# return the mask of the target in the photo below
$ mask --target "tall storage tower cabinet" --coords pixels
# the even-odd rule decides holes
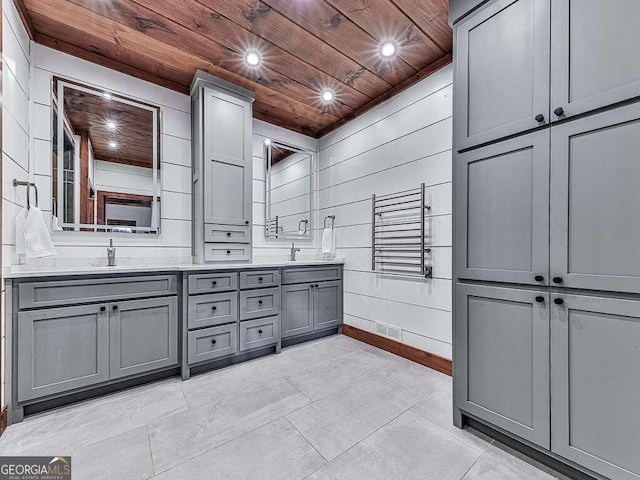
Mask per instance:
[[[195,263],[222,262],[249,262],[252,258],[252,112],[253,92],[198,70],[191,87],[192,107],[193,219],[193,254]]]
[[[477,420],[594,477],[621,480],[640,480],[640,189],[640,58],[638,54],[640,3],[636,0],[601,1],[597,0],[450,0],[450,12],[455,31],[454,132],[454,273],[454,420],[460,427],[466,418]]]

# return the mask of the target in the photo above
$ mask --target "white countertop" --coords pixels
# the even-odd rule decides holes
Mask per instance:
[[[118,274],[131,274],[161,272],[223,271],[230,270],[273,268],[296,266],[329,265],[344,264],[344,259],[324,260],[302,259],[294,262],[288,261],[260,261],[252,263],[217,264],[156,265],[138,266],[134,265],[116,266],[111,267],[105,266],[48,267],[34,267],[26,265],[13,266],[3,273],[3,277],[9,279],[91,275]]]

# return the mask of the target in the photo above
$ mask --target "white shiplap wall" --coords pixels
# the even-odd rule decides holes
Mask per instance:
[[[12,1],[3,0],[3,50],[2,54],[3,66],[2,72],[3,92],[3,117],[2,128],[3,142],[2,146],[3,178],[2,200],[3,204],[3,258],[5,266],[10,264],[15,248],[14,218],[26,204],[26,187],[13,187],[12,182],[14,178],[24,182],[29,180],[30,68],[30,40]]]
[[[317,148],[317,140],[313,138],[258,120],[254,120],[253,125],[253,249],[254,261],[267,257],[282,259],[289,255],[292,240],[265,239],[264,231],[265,225],[265,183],[266,162],[264,144],[266,138],[273,139],[286,144],[315,152]],[[300,257],[314,257],[316,253],[316,238],[315,234],[311,240],[296,240],[295,245],[301,248]],[[312,215],[310,228],[317,224],[316,213],[315,210]],[[317,174],[313,173],[312,185],[317,185]],[[313,199],[314,211],[317,200],[314,192]],[[314,165],[312,171],[316,171],[318,167]],[[317,164],[317,157],[313,161]]]
[[[29,181],[29,150],[30,46],[30,42],[27,32],[22,23],[12,0],[2,0],[2,85],[3,89],[2,116],[2,178],[3,182],[2,187],[2,252],[4,265],[8,264],[15,248],[14,219],[17,214],[26,204],[26,187],[14,188],[11,181],[15,178],[22,181]],[[5,284],[3,279],[1,285],[2,293],[0,318],[4,319],[5,301]],[[5,334],[5,325],[3,320],[1,322],[2,352],[4,352]],[[2,361],[2,378],[1,395],[4,404],[4,361]]]
[[[118,260],[120,264],[160,263],[167,264],[191,263],[191,136],[190,97],[144,81],[68,55],[37,44],[32,43],[33,77],[32,81],[34,121],[32,131],[32,172],[40,193],[40,206],[49,219],[51,214],[51,154],[52,128],[51,83],[54,75],[100,88],[161,107],[161,162],[162,176],[160,184],[162,189],[161,232],[158,236],[132,236],[124,234],[102,235],[78,232],[56,232],[54,239],[58,253],[56,257],[30,261],[29,264],[62,266],[102,264],[106,262],[106,247],[109,236],[113,236],[118,252]]]
[[[336,239],[337,257],[345,257],[344,298],[345,323],[375,333],[375,321],[403,328],[402,342],[428,352],[451,359],[451,309],[452,181],[452,66],[449,65],[362,116],[319,140],[319,156],[320,218],[330,214],[336,215]],[[423,181],[427,186],[427,202],[432,207],[428,222],[435,278],[428,280],[379,274],[371,271],[371,196],[419,187]]]

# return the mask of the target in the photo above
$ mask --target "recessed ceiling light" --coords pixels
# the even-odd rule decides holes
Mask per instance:
[[[109,93],[105,92],[103,93],[103,97],[107,99],[111,99],[112,97],[113,96]]]
[[[245,60],[246,64],[252,67],[258,66],[261,62],[261,58],[259,53],[256,51],[248,51],[245,55]]]
[[[335,96],[333,91],[329,89],[327,89],[323,91],[321,95],[323,101],[328,103],[329,102],[333,101]]]
[[[380,49],[380,53],[383,57],[388,58],[392,57],[396,52],[396,45],[392,42],[386,42],[381,45]]]
[[[264,144],[268,146],[271,144],[271,140],[267,138],[267,139],[264,140]]]
[[[117,143],[115,142],[110,142],[109,145],[111,148],[115,148],[117,147]]]
[[[107,127],[111,129],[115,129],[116,128],[116,124],[112,121],[108,121],[106,125]]]

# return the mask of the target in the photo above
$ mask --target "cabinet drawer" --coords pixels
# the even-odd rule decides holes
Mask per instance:
[[[177,293],[177,278],[174,274],[153,276],[125,277],[42,282],[24,283],[19,285],[19,305],[20,309],[54,306],[64,306],[76,303],[89,303],[102,302],[117,299],[131,299],[144,297],[173,295]]]
[[[283,283],[288,284],[314,282],[334,280],[340,280],[342,267],[339,265],[326,267],[302,267],[286,268],[284,271],[284,276]]]
[[[188,360],[189,364],[193,364],[226,356],[237,353],[238,349],[237,342],[237,324],[232,324],[193,331],[188,333]]]
[[[240,292],[240,320],[246,320],[279,314],[280,306],[280,288],[271,288],[269,289],[262,289]]]
[[[280,286],[280,274],[279,270],[266,270],[264,271],[258,271],[240,272],[240,289],[246,289],[264,287]]]
[[[221,243],[219,244],[205,244],[205,251],[204,255],[205,261],[227,261],[250,260],[251,256],[251,244],[243,244],[231,243],[225,244]]]
[[[204,274],[190,275],[188,278],[188,286],[189,294],[210,293],[229,291],[235,291],[237,288],[237,273],[231,273]]]
[[[238,226],[216,225],[206,224],[204,228],[204,241],[207,242],[243,243],[250,243],[251,239],[251,228],[248,226]]]
[[[188,328],[191,329],[209,326],[219,325],[227,323],[236,322],[238,318],[237,299],[237,292],[231,292],[228,293],[193,296],[189,297],[188,302]]]
[[[279,316],[275,316],[262,319],[252,320],[240,323],[240,350],[243,351],[266,346],[274,345],[278,342],[279,334]]]

